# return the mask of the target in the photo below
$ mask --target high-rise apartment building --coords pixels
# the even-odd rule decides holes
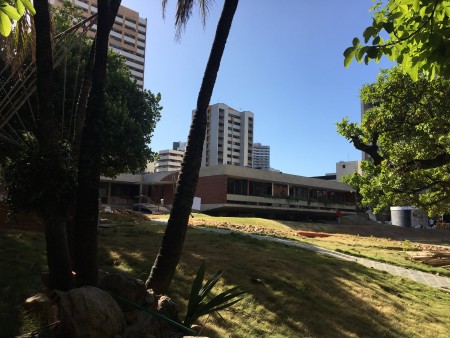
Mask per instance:
[[[270,146],[266,145],[262,145],[261,143],[253,143],[253,150],[252,167],[256,169],[269,170],[270,170]]]
[[[180,171],[181,165],[183,160],[186,146],[186,142],[173,142],[173,149],[162,150],[158,152],[158,160],[154,164],[154,172]]]
[[[238,111],[222,103],[218,103],[208,107],[207,116],[207,129],[203,151],[202,162],[202,167],[223,164],[252,167],[252,152],[253,140],[254,114],[249,111]]]
[[[139,13],[121,5],[120,7],[110,34],[109,43],[109,48],[125,57],[127,65],[131,72],[132,78],[136,80],[138,87],[142,89],[144,84],[144,75],[145,55],[146,37],[147,19],[139,17]],[[68,0],[81,9],[83,17],[88,17],[97,12],[97,0]],[[96,25],[93,25],[87,36],[94,37],[96,30]],[[50,0],[50,4],[58,6],[62,4],[63,0]]]

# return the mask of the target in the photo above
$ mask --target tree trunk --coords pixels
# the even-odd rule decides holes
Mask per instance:
[[[185,238],[190,214],[198,180],[206,129],[207,115],[207,109],[211,98],[220,64],[235,12],[238,4],[238,0],[226,0],[220,17],[211,51],[202,82],[198,97],[196,111],[194,115],[189,134],[186,150],[177,185],[171,212],[159,252],[146,283],[147,288],[151,288],[158,294],[165,293],[169,287],[180,259]]]
[[[97,31],[95,49],[95,58],[92,77],[92,85],[87,104],[85,124],[81,141],[79,160],[78,187],[77,204],[75,220],[76,224],[75,229],[74,262],[77,286],[88,285],[96,285],[98,280],[97,245],[98,205],[98,197],[100,173],[100,167],[102,120],[105,113],[105,102],[104,91],[106,76],[106,69],[109,33],[120,5],[120,0],[98,0],[98,9]]]
[[[36,35],[36,71],[39,119],[38,120],[37,137],[39,144],[44,168],[51,164],[57,154],[59,136],[58,120],[52,105],[53,85],[53,64],[50,27],[49,5],[47,0],[34,0],[36,14],[34,19]],[[47,189],[38,208],[45,225],[47,252],[47,257],[49,272],[49,287],[67,291],[73,287],[73,281],[71,272],[65,221],[66,213],[60,202],[61,191],[59,186],[50,183],[54,178],[49,170],[43,173],[47,175],[44,180],[49,182],[48,186],[53,188]],[[58,165],[58,161],[53,164]]]

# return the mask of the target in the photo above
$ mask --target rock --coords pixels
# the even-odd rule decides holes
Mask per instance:
[[[39,293],[35,295],[26,299],[23,305],[25,311],[28,311],[32,313],[41,318],[49,324],[55,323],[58,319],[57,318],[57,306],[50,299],[45,293]]]
[[[59,297],[58,307],[61,324],[61,328],[65,334],[64,337],[84,337],[88,338],[101,337],[113,337],[116,335],[121,335],[125,324],[124,316],[119,306],[109,294],[95,287],[81,287],[83,288],[73,289],[68,292],[54,291]]]
[[[101,281],[99,285],[100,288],[120,297],[128,299],[130,301],[142,306],[146,305],[146,300],[149,295],[143,282],[129,277],[126,274],[118,272],[120,273],[109,274],[104,277]],[[119,300],[117,301],[122,309],[125,313],[129,312],[137,309],[133,306]]]
[[[143,312],[139,312],[137,320],[131,325],[127,327],[123,335],[124,338],[157,338],[162,337],[161,330],[161,324],[159,320],[153,316],[147,313]]]
[[[168,296],[162,295],[158,300],[158,302],[157,311],[163,315],[173,320],[178,321],[179,321],[178,316],[178,311],[179,311],[176,303],[171,300]]]
[[[200,334],[203,329],[203,326],[198,325],[194,324],[190,326],[190,328],[199,334]]]

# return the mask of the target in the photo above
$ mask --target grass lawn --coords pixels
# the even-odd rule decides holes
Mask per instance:
[[[180,306],[180,318],[183,318],[188,294],[196,272],[202,261],[206,261],[208,274],[220,269],[224,270],[224,277],[217,290],[237,285],[249,290],[248,296],[241,302],[232,307],[208,318],[201,319],[208,324],[202,334],[211,337],[405,337],[450,337],[450,294],[398,277],[350,262],[341,261],[297,248],[256,240],[240,235],[223,235],[190,228],[187,235],[183,256],[169,294]],[[2,274],[0,281],[0,337],[10,337],[21,332],[30,330],[30,320],[23,312],[15,311],[24,298],[41,290],[39,272],[45,268],[44,238],[42,233],[9,230],[0,232],[0,267]],[[117,221],[118,227],[99,230],[99,260],[101,268],[108,271],[119,270],[145,280],[158,250],[164,226],[152,223],[136,223],[122,219]],[[254,284],[254,279],[260,279],[262,283]],[[261,225],[256,221],[255,226]]]
[[[411,254],[423,250],[439,250],[450,253],[450,232],[443,230],[415,230],[388,225],[370,224],[356,225],[344,224],[340,225],[334,224],[296,222],[269,220],[258,218],[214,217],[202,214],[193,214],[191,221],[192,225],[222,228],[239,231],[273,236],[292,239],[353,255],[427,272],[450,276],[450,269],[430,266],[411,259]],[[316,232],[329,234],[329,237],[322,237],[310,238],[298,235],[299,231]]]

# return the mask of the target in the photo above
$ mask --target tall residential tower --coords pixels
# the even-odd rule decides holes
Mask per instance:
[[[270,146],[266,145],[262,145],[261,143],[254,143],[253,146],[253,158],[252,167],[258,169],[266,170],[270,170]]]
[[[136,80],[137,86],[142,89],[144,84],[144,73],[145,57],[146,37],[147,19],[139,17],[139,13],[123,6],[120,6],[113,26],[109,38],[109,47],[115,52],[125,57],[127,65],[131,72],[132,78]],[[97,12],[97,0],[68,0],[82,10],[82,15],[86,18]],[[95,36],[96,29],[97,25],[95,23],[87,35],[91,38]],[[63,0],[50,0],[50,4],[58,6],[62,6]]]
[[[249,111],[238,111],[222,103],[218,103],[208,107],[207,116],[207,128],[202,159],[202,167],[223,164],[252,167],[252,151],[254,123],[254,114]]]

